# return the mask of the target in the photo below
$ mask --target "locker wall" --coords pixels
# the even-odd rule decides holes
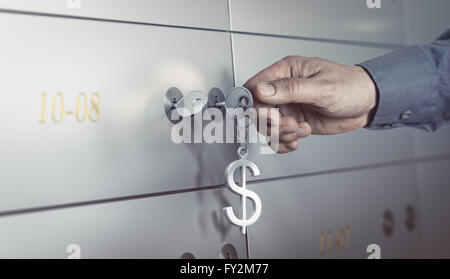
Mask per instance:
[[[0,20],[0,28],[7,38],[8,44],[2,47],[0,72],[5,79],[2,87],[8,94],[8,102],[2,102],[1,109],[11,120],[6,123],[14,132],[6,133],[2,138],[2,155],[1,166],[8,170],[0,179],[2,185],[0,210],[8,210],[84,200],[95,200],[114,197],[184,189],[223,183],[223,170],[231,159],[230,153],[232,146],[196,145],[176,145],[169,139],[172,126],[165,116],[162,105],[164,92],[173,85],[186,92],[193,90],[208,90],[215,86],[227,90],[232,86],[231,67],[231,56],[229,37],[224,33],[75,19],[45,17],[4,13]],[[59,92],[63,95],[65,110],[75,109],[77,97],[82,91],[88,98],[88,109],[92,107],[89,100],[95,92],[100,95],[100,118],[96,123],[87,118],[81,122],[76,120],[74,115],[65,115],[58,124],[52,118],[53,97]],[[47,94],[45,123],[39,123],[42,110],[42,94]],[[200,172],[210,173],[206,176],[198,177]],[[16,83],[26,77],[28,82]],[[198,164],[186,164],[186,159]],[[41,181],[37,188],[34,181]]]
[[[197,258],[222,258],[229,257],[229,253],[236,258],[246,258],[245,238],[225,221],[222,212],[222,207],[230,205],[236,207],[239,203],[224,188],[207,191],[191,192],[180,194],[159,196],[76,207],[3,217],[0,226],[3,237],[1,241],[2,257],[27,258],[64,258],[70,255],[67,250],[73,245],[78,245],[82,258],[150,258],[154,257],[171,258],[180,258],[189,254]]]
[[[402,0],[383,1],[380,9],[374,10],[367,8],[366,1],[354,0],[342,0],[338,1],[318,0],[285,0],[281,1],[259,0],[242,1],[236,0],[230,0],[231,18],[231,26],[233,30],[239,31],[281,35],[297,37],[316,38],[358,42],[372,42],[378,44],[396,45],[404,43],[404,25],[402,13]]]
[[[82,258],[227,258],[367,258],[366,246],[373,243],[380,245],[383,257],[450,257],[450,248],[444,244],[450,232],[449,206],[450,128],[445,127],[434,133],[404,129],[377,131],[360,130],[336,136],[313,136],[300,142],[299,150],[286,155],[261,155],[260,144],[251,144],[249,158],[261,169],[261,176],[250,178],[250,188],[261,197],[263,205],[262,217],[250,228],[247,237],[241,235],[239,228],[229,225],[223,217],[222,208],[229,205],[239,209],[239,197],[225,188],[223,174],[226,165],[236,158],[236,144],[175,144],[170,140],[171,124],[163,112],[163,96],[168,88],[175,86],[186,92],[217,87],[225,92],[233,86],[240,86],[256,72],[287,55],[318,56],[346,64],[354,64],[381,55],[403,45],[428,42],[450,25],[449,17],[440,11],[450,9],[450,2],[443,0],[424,4],[418,0],[382,1],[381,9],[368,9],[365,0],[322,1],[237,1],[134,0],[130,1],[0,0],[0,33],[5,42],[0,48],[0,93],[3,100],[0,105],[2,135],[0,141],[0,257],[66,258],[79,248]],[[89,111],[81,122],[74,110],[82,99],[87,101]],[[61,117],[54,117],[51,103],[63,101],[66,108]]]
[[[226,0],[209,1],[207,0],[187,0],[183,1],[175,0],[131,0],[127,1],[117,0],[41,0],[37,1],[29,0],[0,0],[0,8],[10,12],[16,12],[18,11],[27,13],[48,14],[81,17],[114,21],[126,21],[138,23],[147,23],[172,26],[201,28],[206,29],[217,29],[226,30],[229,26],[228,6]]]
[[[415,178],[409,174],[414,172],[414,165],[402,165],[385,168],[371,168],[359,170],[284,179],[254,184],[251,189],[258,192],[265,207],[265,213],[258,222],[249,228],[250,256],[257,258],[311,258],[367,258],[366,247],[370,244],[379,244],[383,258],[420,258],[420,232],[417,227],[418,217],[407,212],[408,207],[417,208],[417,195]],[[384,215],[390,213],[393,219]]]
[[[449,176],[450,160],[445,160],[423,162],[417,166],[419,175],[420,193],[423,210],[424,251],[426,257],[449,257],[449,244],[447,240],[450,231],[448,203],[449,191],[450,191],[449,182]]]

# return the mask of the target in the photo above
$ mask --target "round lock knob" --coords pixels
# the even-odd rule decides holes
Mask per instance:
[[[226,97],[225,104],[227,108],[242,108],[245,110],[250,107],[253,107],[253,99],[251,93],[246,88],[242,87],[233,87],[228,93]]]

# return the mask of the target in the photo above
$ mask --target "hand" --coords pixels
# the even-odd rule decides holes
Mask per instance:
[[[254,99],[254,105],[258,112],[258,117],[267,117],[268,126],[267,131],[263,131],[258,127],[260,132],[271,136],[279,136],[279,144],[278,153],[284,153],[296,150],[298,146],[298,139],[307,137],[312,134],[319,135],[328,135],[341,133],[361,128],[369,124],[376,109],[377,101],[377,89],[371,78],[362,67],[342,65],[325,59],[294,56],[288,56],[258,73],[243,85],[252,92]],[[269,114],[262,116],[258,109],[263,107],[268,108],[279,107],[279,121],[272,119]]]

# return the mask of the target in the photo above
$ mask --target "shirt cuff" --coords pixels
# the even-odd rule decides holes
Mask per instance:
[[[358,64],[367,71],[377,86],[379,94],[378,99],[378,104],[374,118],[367,128],[372,129],[386,129],[407,126],[421,126],[425,123],[433,123],[436,117],[437,103],[439,99],[437,87],[439,81],[439,77],[436,73],[436,69],[422,49],[418,45],[400,49],[383,56]],[[425,125],[428,129],[434,129],[428,125]]]

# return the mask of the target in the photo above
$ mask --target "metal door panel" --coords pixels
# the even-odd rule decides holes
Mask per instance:
[[[418,175],[421,193],[421,202],[423,209],[422,219],[424,235],[423,239],[426,256],[432,258],[450,258],[450,243],[448,240],[450,233],[450,206],[449,202],[450,198],[450,160],[444,161],[436,161],[417,164],[419,176]]]
[[[433,41],[441,34],[450,28],[450,18],[447,13],[450,9],[450,1],[446,0],[436,0],[430,1],[412,0],[405,1],[407,23],[406,34],[407,43],[412,44],[424,44]]]
[[[423,157],[432,156],[444,156],[450,154],[450,126],[443,126],[436,131],[432,132],[428,132],[420,130],[414,130],[414,142],[415,156],[419,158]]]
[[[179,258],[187,252],[197,258],[222,258],[225,251],[225,256],[233,256],[236,251],[239,258],[246,258],[245,239],[238,230],[231,227],[224,219],[221,208],[226,205],[237,206],[240,202],[223,189],[219,189],[162,196],[77,207],[0,217],[0,258],[65,258],[74,254],[73,244],[78,245],[81,258]]]
[[[19,11],[56,14],[61,15],[77,16],[97,18],[112,20],[131,21],[149,23],[186,26],[205,28],[228,29],[229,25],[228,6],[226,0],[218,0],[214,1],[202,0],[126,0],[0,0],[0,9],[5,9]]]
[[[420,257],[420,241],[416,184],[413,164],[386,168],[379,168],[317,175],[255,183],[248,187],[261,197],[263,207],[260,220],[249,228],[249,249],[251,258],[367,258],[370,254],[365,251],[369,244],[380,245],[382,258]],[[392,232],[388,238],[385,234],[384,225]],[[413,208],[414,214],[407,211],[408,205]],[[384,216],[386,210],[390,210],[391,217]],[[330,249],[328,249],[328,232],[330,232]],[[342,239],[340,248],[335,242]],[[412,226],[411,232],[407,226],[407,222]],[[340,230],[342,238],[337,237]]]
[[[327,39],[402,44],[404,43],[403,29],[403,12],[402,1],[397,0],[389,1],[382,1],[381,8],[369,9],[365,0],[341,0],[337,1],[327,0],[284,0],[280,1],[264,0],[249,0],[245,1],[231,0],[230,5],[232,30],[261,33]]]
[[[232,85],[229,36],[225,33],[72,19],[60,19],[36,16],[0,14],[0,32],[4,42],[0,56],[1,94],[0,111],[2,135],[0,139],[0,211],[107,198],[222,184],[224,168],[235,155],[235,147],[218,144],[175,144],[171,138],[172,123],[168,121],[163,109],[163,96],[170,87],[175,86],[185,93],[194,90],[206,91],[217,86],[226,92]],[[96,122],[95,107],[96,103],[101,118]],[[62,100],[64,100],[64,112],[60,114]],[[43,107],[44,92],[48,95]],[[43,111],[45,123],[40,123]]]

